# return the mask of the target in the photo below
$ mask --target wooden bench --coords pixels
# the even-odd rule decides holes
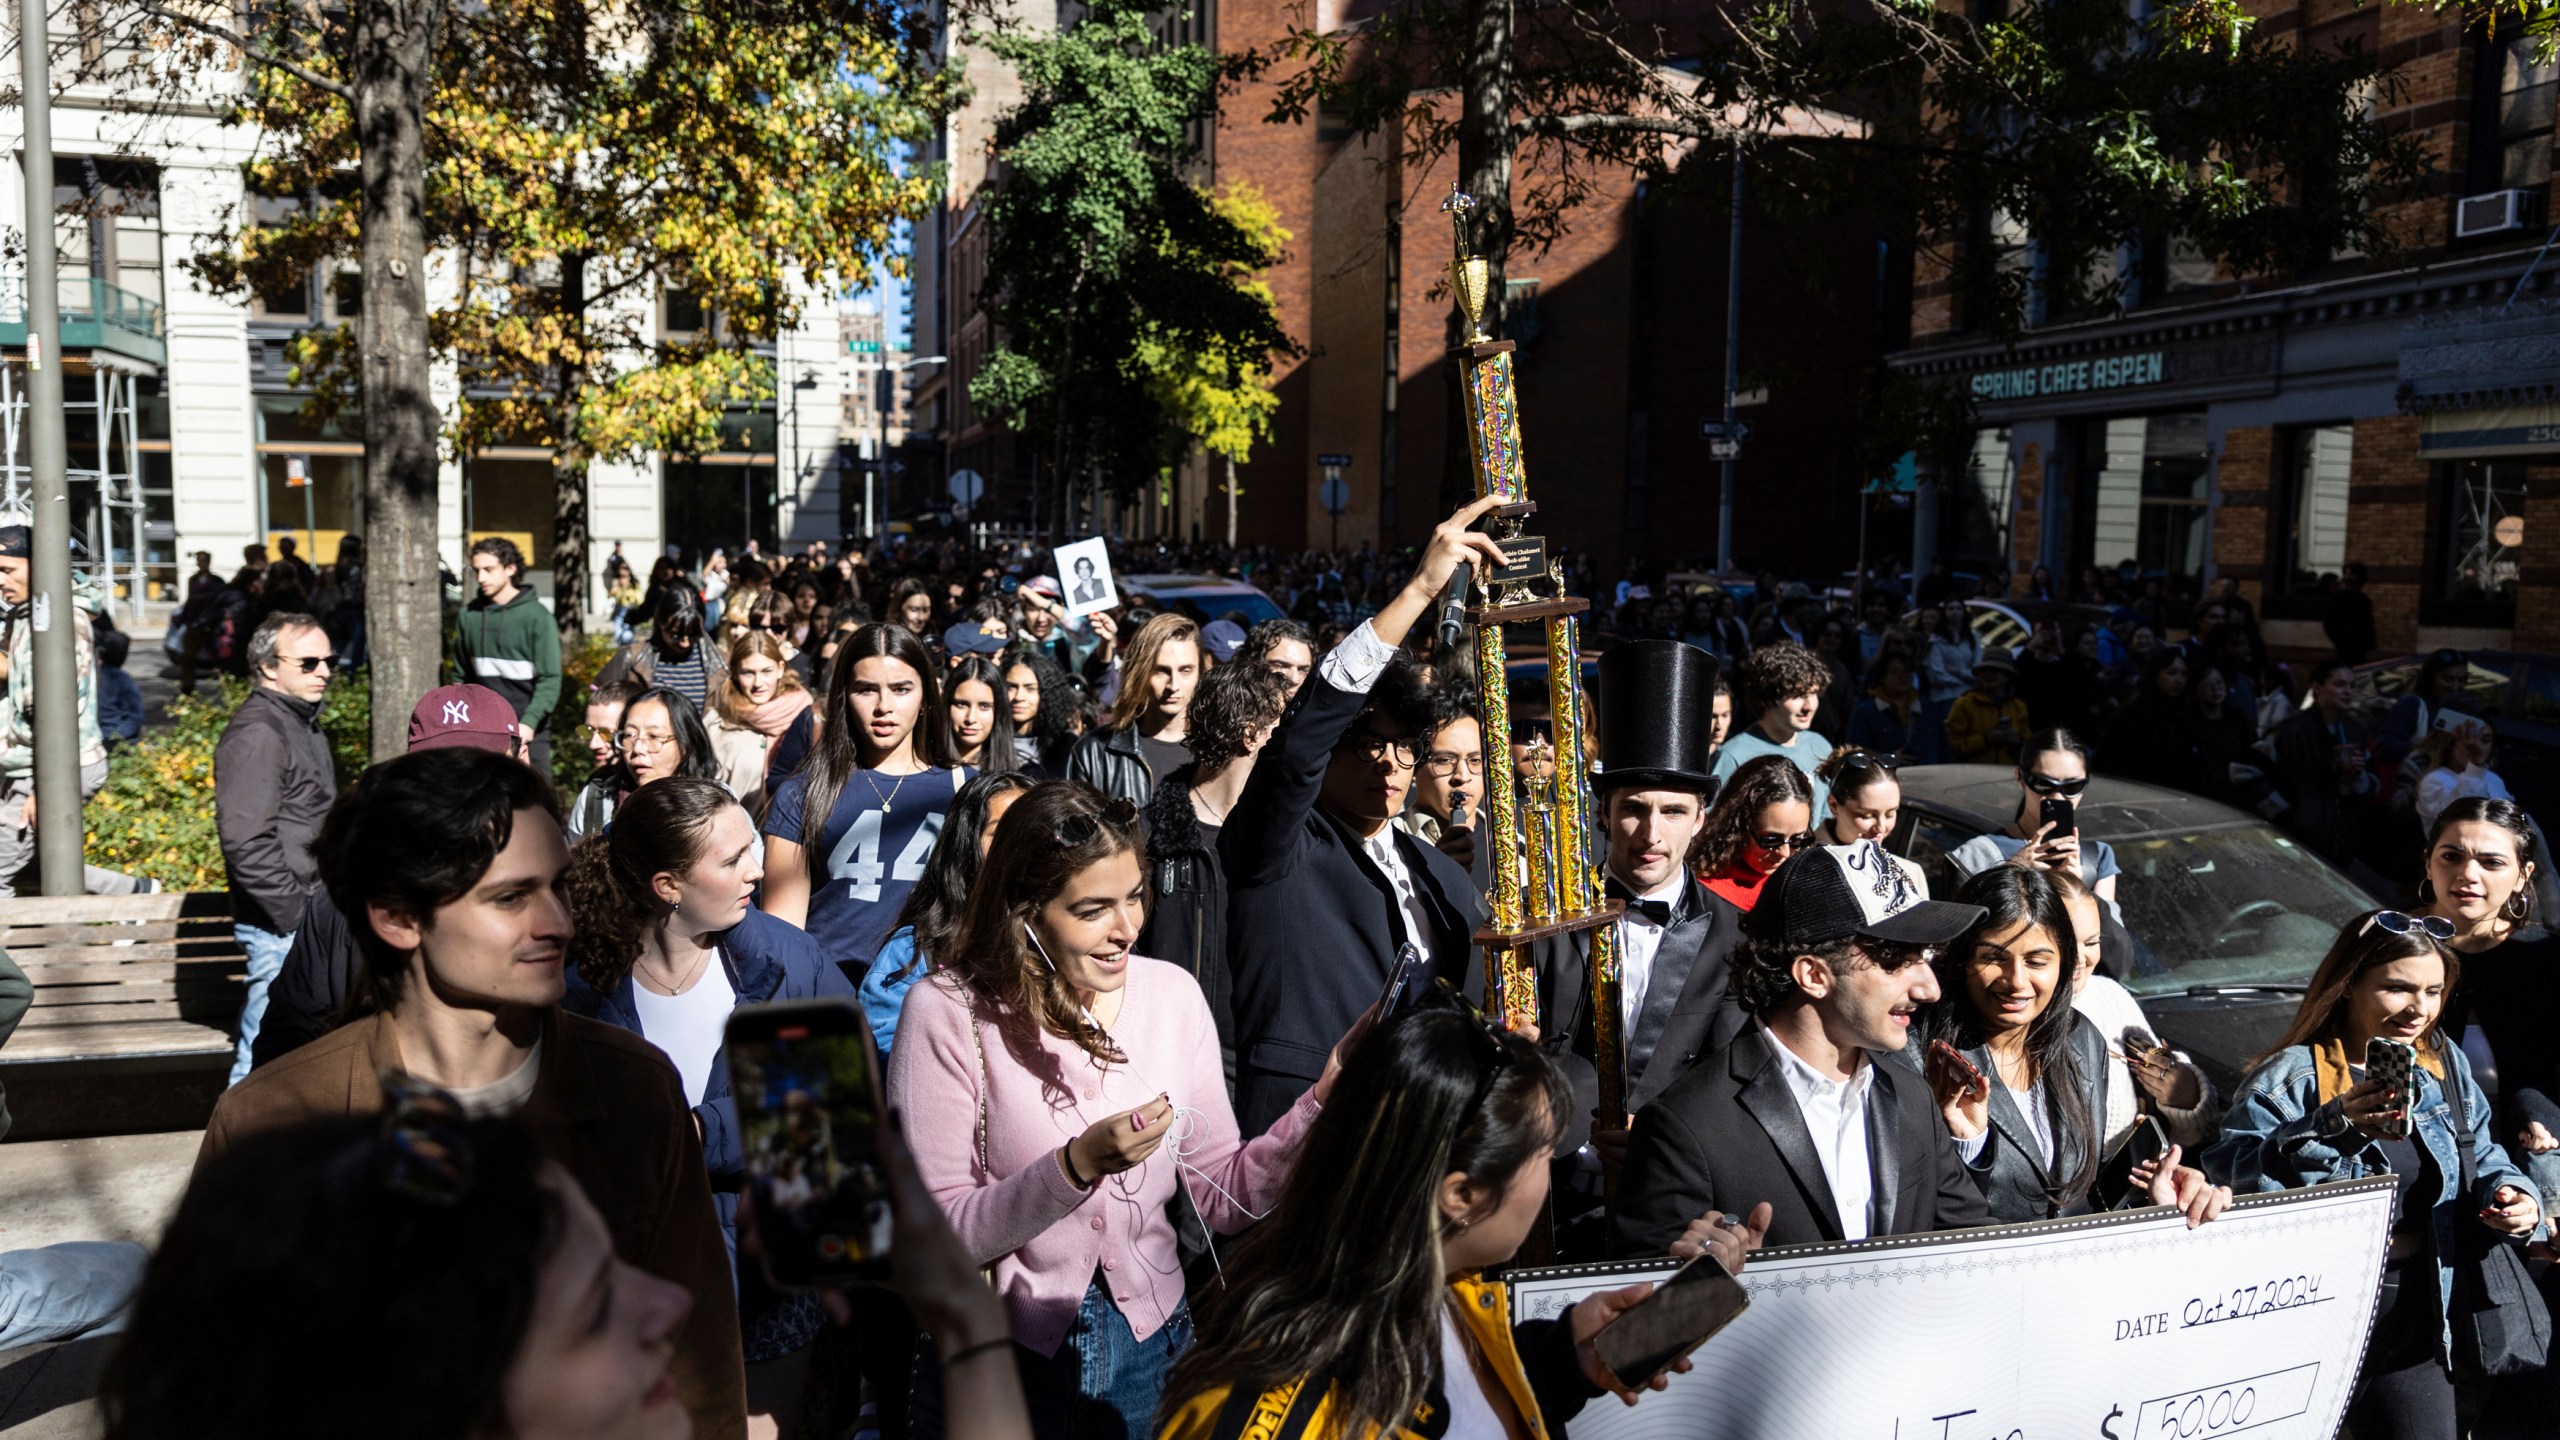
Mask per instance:
[[[0,1053],[0,1079],[17,1120],[11,1139],[165,1128],[173,1124],[201,1124],[227,1070],[245,990],[247,955],[233,937],[228,895],[219,893],[0,899],[0,945],[34,985],[33,1005]]]

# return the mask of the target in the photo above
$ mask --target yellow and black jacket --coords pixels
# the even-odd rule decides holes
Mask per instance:
[[[1469,1274],[1451,1281],[1452,1302],[1463,1325],[1497,1374],[1532,1440],[1564,1440],[1563,1424],[1599,1391],[1584,1376],[1566,1324],[1561,1318],[1513,1325],[1506,1288],[1499,1282]],[[1165,1419],[1157,1440],[1323,1440],[1335,1427],[1329,1415],[1331,1386],[1306,1375],[1254,1395],[1221,1388],[1198,1394]],[[1413,1417],[1390,1437],[1373,1433],[1342,1440],[1439,1440],[1448,1427],[1447,1399],[1436,1386]]]

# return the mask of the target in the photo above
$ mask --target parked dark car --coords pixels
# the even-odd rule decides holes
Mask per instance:
[[[2224,1095],[2230,1095],[2251,1060],[2272,1045],[2292,1016],[2319,962],[2345,921],[2376,904],[2340,871],[2255,814],[2174,790],[2099,776],[2080,799],[2080,833],[2112,845],[2121,868],[2116,900],[2135,949],[2123,980],[2167,1043],[2191,1055]],[[1951,896],[1964,878],[1947,856],[1967,839],[2003,827],[2019,803],[2014,772],[1996,766],[1940,765],[1902,770],[1903,808],[1889,847],[1919,863],[1937,897]]]
[[[2538,818],[2560,816],[2560,714],[2560,654],[2483,650],[2466,652],[2470,708],[2490,720],[2497,744],[2493,766],[2517,800]],[[2357,713],[2376,725],[2414,684],[2427,655],[2419,654],[2365,664],[2357,670]]]

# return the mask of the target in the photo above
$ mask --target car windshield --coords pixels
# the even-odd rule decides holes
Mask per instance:
[[[1270,619],[1285,618],[1276,604],[1258,592],[1247,590],[1210,592],[1171,592],[1144,589],[1142,581],[1131,581],[1130,587],[1162,608],[1170,609],[1204,625],[1230,615],[1238,615],[1246,628]]]
[[[2306,984],[2343,924],[2373,905],[2341,875],[2272,826],[2216,827],[2186,834],[2164,833],[2112,841],[2121,869],[2116,898],[2138,953],[2125,985],[2137,996],[2181,992],[2192,986]]]

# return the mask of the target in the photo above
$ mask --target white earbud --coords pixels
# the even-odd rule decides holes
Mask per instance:
[[[1057,969],[1054,960],[1049,956],[1035,929],[1027,922],[1023,922],[1023,930],[1043,960],[1054,973]]]

